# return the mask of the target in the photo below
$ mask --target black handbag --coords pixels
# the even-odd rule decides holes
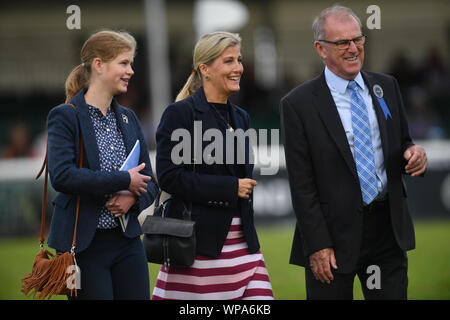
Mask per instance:
[[[165,271],[169,266],[184,267],[189,267],[194,263],[196,251],[195,221],[191,221],[191,203],[188,209],[183,201],[184,210],[183,215],[183,219],[178,219],[165,217],[165,205],[173,199],[170,198],[159,205],[161,193],[159,191],[155,204],[155,210],[153,215],[147,216],[142,226],[142,229],[144,234],[143,243],[148,262],[150,262],[164,265]]]
[[[164,265],[165,271],[169,266],[184,267],[189,267],[194,263],[196,250],[195,221],[191,221],[192,201],[188,206],[182,201],[184,209],[182,215],[183,219],[170,218],[165,216],[165,208],[168,202],[174,199],[171,197],[160,204],[160,200],[162,191],[160,190],[155,201],[155,209],[153,215],[147,216],[143,223],[142,228],[144,235],[142,240],[148,262]],[[194,122],[196,118],[194,109],[191,103],[189,103],[193,116]],[[195,173],[195,164],[192,158],[192,169]]]

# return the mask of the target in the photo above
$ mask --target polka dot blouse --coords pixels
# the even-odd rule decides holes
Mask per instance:
[[[110,172],[119,170],[126,157],[126,150],[122,134],[118,128],[114,111],[110,107],[105,117],[99,109],[90,105],[89,106],[89,112],[93,125],[99,151],[100,169],[102,171]],[[117,227],[119,224],[117,220],[108,209],[104,206],[101,210],[97,228],[102,229],[111,229]]]

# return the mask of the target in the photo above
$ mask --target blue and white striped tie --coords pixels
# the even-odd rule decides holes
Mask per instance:
[[[362,196],[364,203],[369,204],[378,195],[375,165],[371,136],[370,125],[367,108],[359,92],[355,81],[350,81],[348,87],[351,91],[351,105],[352,125],[354,137],[354,157],[361,188]]]

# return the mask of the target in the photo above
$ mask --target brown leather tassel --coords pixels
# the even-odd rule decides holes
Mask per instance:
[[[37,297],[40,299],[44,299],[48,296],[52,296],[54,294],[70,294],[70,290],[67,288],[68,284],[67,281],[72,274],[67,273],[69,267],[75,263],[73,257],[70,252],[66,252],[56,256],[55,258],[51,260],[50,265],[48,269],[49,276],[47,282],[42,289],[41,294]]]
[[[46,155],[41,169],[36,178],[37,180],[44,171],[45,173],[44,186],[41,215],[41,224],[40,243],[41,249],[36,256],[30,273],[22,279],[22,291],[25,295],[32,294],[34,299],[39,291],[40,293],[36,298],[43,299],[50,299],[52,295],[73,295],[77,296],[77,290],[75,284],[73,289],[68,289],[69,285],[68,280],[75,274],[67,268],[75,265],[75,261],[74,254],[76,246],[76,238],[80,201],[80,195],[77,196],[75,215],[75,224],[71,252],[59,253],[56,256],[47,250],[44,250],[45,236],[45,226],[46,206],[48,179],[48,141],[47,139]],[[82,168],[83,158],[83,151],[84,147],[82,138],[80,134],[80,155],[78,168]],[[76,110],[76,105],[71,106]]]
[[[41,249],[36,256],[33,264],[31,273],[26,276],[22,280],[23,285],[21,290],[26,296],[29,293],[33,293],[33,297],[35,297],[36,293],[41,290],[41,289],[46,282],[49,276],[48,271],[48,266],[50,262],[50,258],[54,255],[47,250]],[[32,292],[34,288],[34,293]]]
[[[31,294],[35,299],[38,292],[41,292],[36,298],[41,299],[51,298],[52,295],[56,294],[77,295],[76,289],[68,289],[67,282],[72,275],[71,273],[67,273],[68,267],[75,265],[73,255],[68,252],[60,254],[55,256],[48,251],[41,249],[35,259],[31,273],[22,279],[23,286],[21,291],[26,295]]]

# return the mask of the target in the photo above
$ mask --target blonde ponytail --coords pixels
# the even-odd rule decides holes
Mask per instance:
[[[194,69],[183,87],[178,94],[175,100],[176,101],[182,100],[194,94],[202,85],[202,79],[199,71],[195,70]]]
[[[66,104],[83,88],[88,87],[89,73],[84,65],[85,64],[80,64],[72,70],[65,82]]]

